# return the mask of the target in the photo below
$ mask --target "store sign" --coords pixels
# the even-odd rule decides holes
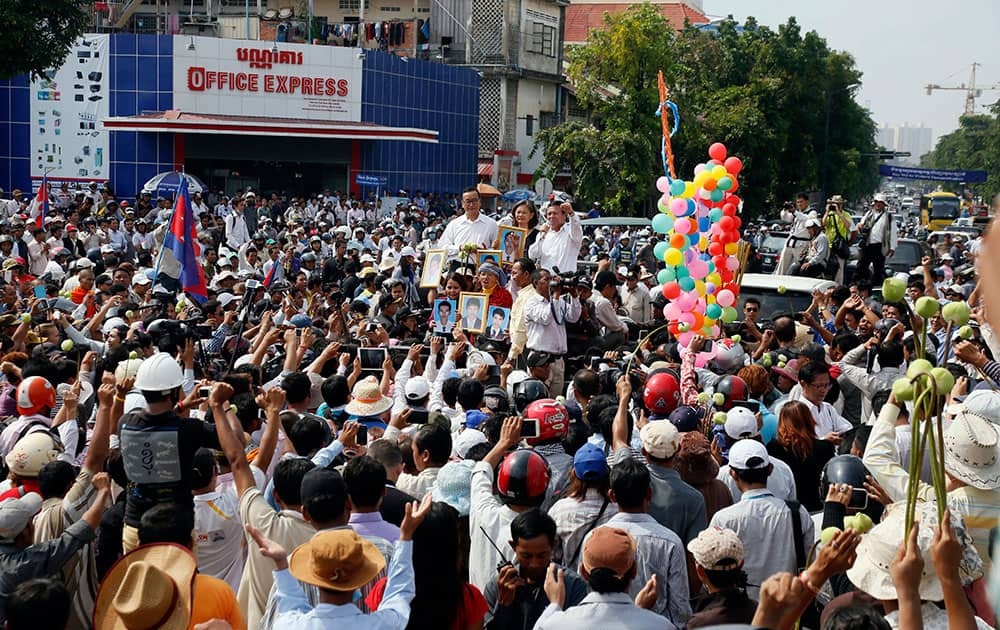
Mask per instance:
[[[379,186],[383,186],[387,185],[387,177],[374,175],[362,174],[358,173],[355,177],[355,180],[358,185]]]
[[[109,36],[105,34],[87,34],[73,43],[61,68],[43,71],[42,76],[32,80],[29,99],[30,111],[31,177],[36,181],[47,175],[49,182],[72,181],[108,181],[109,139],[100,122],[108,115],[110,90],[109,61],[110,53]]]
[[[175,36],[173,73],[174,87],[174,108],[185,112],[194,113],[357,122],[361,120],[362,63],[354,49],[338,47],[196,37]]]

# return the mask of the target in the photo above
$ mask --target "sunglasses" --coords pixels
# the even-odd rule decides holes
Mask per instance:
[[[758,312],[759,310],[758,308],[754,307],[745,307],[745,312]]]

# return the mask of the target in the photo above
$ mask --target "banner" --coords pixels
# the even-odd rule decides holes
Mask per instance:
[[[892,165],[879,165],[879,172],[880,176],[902,179],[939,181],[965,183],[978,183],[985,182],[987,178],[987,171],[976,170],[972,171],[956,170],[943,170],[896,166]]]
[[[361,122],[362,62],[358,55],[358,49],[332,46],[311,46],[299,44],[184,36],[176,35],[173,41],[173,107],[184,112],[308,120],[346,121]]]
[[[387,176],[381,176],[362,174],[358,173],[355,177],[356,182],[358,185],[381,186],[387,186]]]
[[[32,81],[29,98],[30,108],[31,179],[40,181],[47,172],[48,181],[107,181],[109,170],[109,134],[104,131],[100,121],[108,116],[110,91],[109,62],[110,53],[109,34],[87,34],[74,43],[62,67],[45,71],[42,77]]]

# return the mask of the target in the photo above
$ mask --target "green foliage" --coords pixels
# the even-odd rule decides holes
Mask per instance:
[[[0,5],[0,32],[4,33],[0,41],[0,78],[8,79],[21,74],[40,75],[44,70],[61,66],[73,42],[82,34],[92,22],[93,3],[86,0],[1,0]]]
[[[950,170],[988,170],[988,180],[984,183],[967,185],[966,188],[989,197],[1000,189],[1000,109],[1000,102],[991,108],[992,113],[988,114],[960,117],[960,127],[951,133],[940,137],[934,150],[922,157],[921,165],[930,168]],[[946,189],[957,191],[962,187],[958,184],[941,184]]]
[[[604,200],[613,213],[634,214],[650,209],[657,195],[652,183],[661,172],[659,119],[653,116],[658,104],[657,71],[662,69],[672,99],[680,107],[681,125],[672,142],[678,176],[690,180],[695,165],[707,160],[706,150],[712,142],[721,141],[745,162],[738,193],[747,201],[745,212],[751,215],[772,215],[781,201],[800,191],[821,186],[827,102],[830,106],[827,176],[830,191],[854,197],[872,192],[879,182],[875,160],[861,155],[875,150],[875,125],[867,111],[854,102],[852,92],[861,75],[849,54],[830,50],[825,41],[813,31],[803,35],[793,17],[775,32],[749,19],[740,33],[731,20],[721,24],[716,34],[687,26],[678,33],[651,3],[633,5],[623,14],[605,17],[605,29],[592,31],[586,43],[568,51],[568,77],[582,106],[591,110],[591,125],[569,122],[543,131],[536,139],[535,149],[544,151],[540,172],[550,177],[566,168],[574,172],[577,197]]]

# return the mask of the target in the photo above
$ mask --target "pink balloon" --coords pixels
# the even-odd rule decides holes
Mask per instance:
[[[707,262],[699,259],[694,261],[693,261],[688,265],[688,269],[692,277],[696,279],[703,279],[708,273],[708,267]]]
[[[670,193],[664,193],[661,197],[658,203],[668,206],[670,205],[672,198],[669,194]]]
[[[721,331],[720,332],[720,327],[717,325],[713,325],[710,330],[710,336],[713,337],[718,337]]]
[[[668,193],[670,189],[670,183],[668,177],[662,176],[656,180],[656,184],[657,190],[663,193]]]
[[[679,234],[688,235],[691,231],[691,223],[689,219],[685,217],[682,217],[675,220],[674,225],[674,231]]]
[[[696,298],[686,291],[679,296],[675,302],[683,314],[688,314],[696,303]],[[693,319],[688,323],[693,323]]]
[[[702,163],[698,163],[694,169],[694,174],[696,175],[706,168],[706,164]]]
[[[684,217],[688,211],[687,201],[683,198],[674,198],[670,203],[670,210],[675,217]]]
[[[681,310],[677,304],[672,302],[665,305],[663,310],[664,316],[667,320],[676,321],[681,314]]]
[[[681,345],[686,347],[690,342],[694,335],[694,332],[685,332],[678,335],[678,343]]]
[[[732,291],[728,289],[723,289],[717,293],[716,300],[719,305],[723,307],[727,307],[732,306],[735,302],[735,297]]]
[[[682,313],[678,320],[679,322],[683,322],[688,324],[693,325],[695,321],[695,318],[693,314],[689,312],[685,313]]]
[[[738,259],[734,256],[730,256],[725,260],[726,268],[732,271],[736,271],[739,267],[739,263]]]
[[[707,306],[707,301],[703,298],[699,297],[698,301],[696,305],[693,310],[699,313],[704,314]]]

